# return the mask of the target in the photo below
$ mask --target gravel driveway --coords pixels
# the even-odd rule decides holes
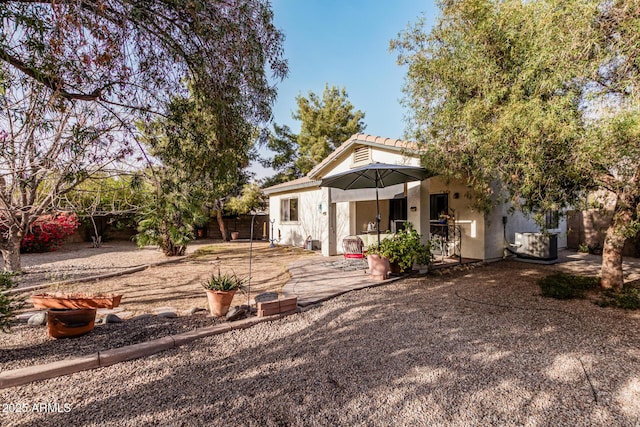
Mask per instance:
[[[534,279],[550,272],[547,267],[504,262],[449,276],[408,279],[385,286],[346,294],[295,316],[195,342],[185,346],[146,358],[0,391],[0,401],[4,403],[0,426],[58,425],[92,426],[295,425],[409,425],[639,426],[640,422],[640,317],[637,313],[601,308],[586,300],[565,302],[541,298]],[[25,409],[22,413],[10,412],[18,408]]]

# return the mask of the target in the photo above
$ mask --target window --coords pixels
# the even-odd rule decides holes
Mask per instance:
[[[559,226],[559,212],[556,210],[549,210],[545,212],[545,229],[557,229]]]
[[[293,222],[298,221],[298,198],[290,198],[288,199],[281,199],[281,204],[280,208],[281,216],[281,222]]]

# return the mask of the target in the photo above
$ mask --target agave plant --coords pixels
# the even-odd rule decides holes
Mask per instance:
[[[215,291],[230,291],[238,289],[242,287],[246,281],[246,278],[239,277],[234,273],[221,273],[219,268],[217,274],[212,274],[207,281],[203,282],[202,285],[205,289]]]

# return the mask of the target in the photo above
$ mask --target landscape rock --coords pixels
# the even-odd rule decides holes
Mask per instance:
[[[168,318],[174,318],[178,317],[176,312],[171,311],[165,311],[157,313],[157,317]]]
[[[227,321],[233,321],[238,320],[245,317],[247,313],[246,307],[242,306],[237,306],[232,308],[227,312],[227,313],[225,317]]]
[[[29,317],[28,322],[27,320],[28,325],[35,326],[41,326],[46,324],[47,314],[46,312],[39,312]]]
[[[120,317],[115,314],[111,313],[110,313],[106,315],[103,320],[103,323],[122,323],[123,321]]]
[[[21,313],[16,315],[15,314],[15,319],[21,322],[28,322],[29,319],[36,314],[41,313],[46,311],[32,311],[30,312]]]
[[[207,311],[207,309],[206,308],[198,307],[193,307],[188,311],[189,315],[193,315],[199,312]]]

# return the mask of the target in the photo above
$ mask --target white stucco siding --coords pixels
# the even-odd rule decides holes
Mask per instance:
[[[504,251],[509,243],[515,243],[515,233],[539,232],[542,230],[531,217],[524,214],[519,210],[509,214],[509,205],[502,205],[493,209],[491,213],[487,216],[486,225],[488,232],[486,239],[487,260],[501,259],[504,255]],[[562,249],[567,247],[567,228],[566,217],[560,216],[558,223],[558,228],[546,230],[550,233],[557,234],[557,241],[558,249]],[[506,226],[502,221],[506,216]]]
[[[469,188],[462,182],[454,182],[446,183],[438,177],[434,177],[427,180],[428,190],[429,194],[425,195],[427,207],[429,204],[429,196],[432,194],[440,194],[445,193],[449,195],[448,199],[449,213],[455,215],[455,223],[461,227],[461,253],[464,258],[486,259],[485,246],[485,241],[486,235],[484,214],[475,210],[471,206],[471,197]],[[431,207],[429,207],[425,213],[427,224],[429,220]]]
[[[276,238],[280,235],[280,244],[295,246],[302,246],[309,235],[314,240],[322,241],[326,239],[327,227],[326,203],[323,203],[323,193],[321,189],[312,189],[270,196],[270,222],[275,220],[274,227],[274,234]],[[298,207],[298,219],[295,221],[283,221],[281,214],[281,201],[284,199],[297,199]]]

